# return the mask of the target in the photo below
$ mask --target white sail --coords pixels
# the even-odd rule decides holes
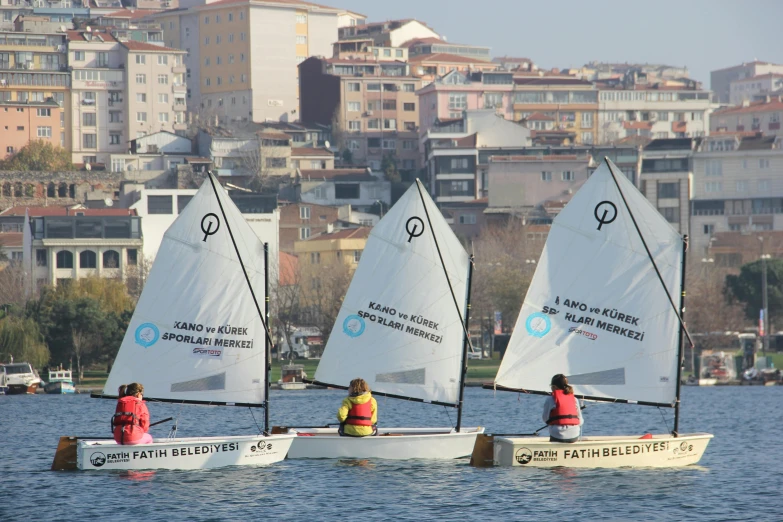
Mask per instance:
[[[237,404],[261,404],[265,399],[265,333],[256,303],[263,308],[265,300],[265,277],[263,245],[219,183],[208,178],[166,232],[103,392],[108,395],[116,395],[118,386],[136,381],[144,385],[146,398]],[[230,234],[234,239],[255,295],[254,301]]]
[[[614,165],[607,162],[602,164],[555,219],[495,381],[499,386],[549,393],[551,376],[564,373],[578,395],[671,405],[675,402],[676,388],[679,320],[637,232],[622,196],[630,208],[674,303],[679,306],[683,257],[681,237],[653,206]]]
[[[459,395],[463,334],[462,322],[467,296],[468,255],[421,184],[417,181],[372,230],[315,374],[315,381],[346,387],[353,378],[365,378],[373,391],[428,401],[457,405]],[[437,239],[446,269],[444,273],[432,233]],[[450,280],[457,305],[449,287]]]

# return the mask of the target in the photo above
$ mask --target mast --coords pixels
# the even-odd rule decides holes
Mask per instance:
[[[266,336],[265,351],[266,351],[264,376],[265,388],[264,415],[264,435],[269,433],[269,401],[271,370],[271,340],[267,329]],[[264,314],[266,323],[268,326],[269,316],[269,305],[270,301],[269,292],[269,286],[268,253],[269,247],[267,242],[264,242],[264,249],[265,305]]]
[[[680,405],[681,383],[681,373],[684,362],[683,337],[684,326],[679,329],[678,341],[677,372],[675,408],[674,426],[672,434],[676,437],[679,435],[679,419]],[[685,277],[686,261],[688,242],[688,235],[683,235],[683,242],[682,271],[681,277],[680,316],[684,325],[685,301],[686,294],[685,287]],[[691,350],[694,351],[694,346],[691,342]]]
[[[469,336],[464,334],[463,342],[463,346],[461,364],[459,397],[456,432],[460,432],[462,416],[464,391],[467,369],[467,353],[469,342]],[[469,332],[469,317],[471,305],[470,302],[473,265],[473,256],[471,255],[468,271],[466,303],[464,322],[466,332]]]

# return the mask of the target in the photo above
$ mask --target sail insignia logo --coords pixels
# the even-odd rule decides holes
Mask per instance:
[[[545,314],[536,311],[527,317],[525,325],[528,334],[534,337],[544,337],[551,329],[551,319]]]
[[[135,342],[141,346],[147,348],[155,344],[160,339],[160,333],[158,327],[151,323],[142,323],[135,331]]]
[[[344,333],[350,337],[354,338],[360,336],[364,331],[366,326],[365,322],[363,318],[357,315],[350,315],[343,321],[343,329]]]

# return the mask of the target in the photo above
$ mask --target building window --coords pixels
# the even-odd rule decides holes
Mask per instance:
[[[37,111],[37,116],[40,117],[50,117],[51,115],[51,109],[45,108],[46,109],[38,108]]]
[[[36,249],[36,266],[43,267],[48,266],[48,260],[47,251],[44,249]]]
[[[561,177],[562,181],[574,181],[575,179],[575,173],[572,171],[564,171],[561,173]]]
[[[503,93],[484,93],[484,108],[502,108],[503,104]]]
[[[137,112],[137,122],[146,122],[147,120],[147,113],[145,112]]]
[[[348,92],[360,92],[361,90],[361,84],[357,82],[350,82],[347,84],[347,88]]]
[[[222,40],[222,39],[221,35],[217,35],[215,38],[216,44],[221,44]]]
[[[71,251],[61,250],[56,255],[56,267],[59,269],[73,269],[73,255]]]
[[[93,149],[97,147],[97,134],[83,134],[83,148]]]
[[[83,113],[82,118],[82,125],[84,126],[88,126],[92,127],[96,126],[96,113]]]
[[[462,224],[467,224],[472,225],[476,224],[477,220],[475,214],[464,214],[459,216],[459,223]]]
[[[660,208],[658,209],[662,216],[670,223],[679,223],[679,207],[669,207],[667,208]]]
[[[146,103],[147,99],[146,97],[146,93],[138,93],[136,94],[137,102],[140,103]]]
[[[706,161],[706,176],[722,176],[722,161],[720,160],[711,159]]]
[[[552,179],[552,172],[550,171],[542,171],[541,176],[541,180],[547,182],[551,181]]]
[[[146,55],[141,54],[137,54],[135,57],[135,63],[138,64],[146,64]]]
[[[306,24],[307,22],[307,15],[305,14],[297,14],[296,17],[296,23],[299,24]]]
[[[97,267],[96,260],[96,252],[89,250],[84,250],[79,255],[79,267],[83,269],[93,269]]]
[[[705,185],[705,192],[708,193],[717,193],[722,192],[722,183],[720,182],[706,182]]]
[[[139,74],[141,73],[137,74],[136,75],[136,84],[146,84],[146,75],[144,74]]]
[[[357,131],[355,132],[361,131],[361,121],[349,121],[348,124],[348,130],[351,131]]]
[[[169,83],[168,80],[168,75],[163,74],[159,74],[157,78],[158,80],[158,84],[161,85],[166,85]]]
[[[112,250],[107,250],[102,255],[102,264],[103,268],[119,268],[119,252]]]
[[[164,93],[162,93],[158,95],[159,103],[162,103],[167,104],[169,101],[168,94]]]
[[[285,157],[281,157],[279,158],[265,158],[265,163],[266,167],[271,168],[287,168],[287,161]]]
[[[48,126],[41,126],[37,127],[37,136],[40,138],[51,138],[52,136],[52,127]]]
[[[159,113],[158,121],[161,123],[168,123],[169,119],[169,113],[163,112],[161,113]]]
[[[130,266],[136,266],[138,263],[138,253],[137,249],[127,249],[127,264]]]
[[[85,59],[85,52],[83,51],[75,51],[74,54],[74,61],[84,61]]]
[[[354,263],[359,263],[359,262],[361,258],[362,251],[358,250],[354,251],[353,252],[353,259]]]
[[[109,114],[109,122],[112,123],[121,123],[121,112],[117,111],[110,111]]]
[[[467,107],[467,93],[450,93],[449,96],[449,104],[448,106],[449,110],[465,110]]]
[[[117,133],[110,133],[109,138],[110,136],[110,145],[119,145],[121,141],[121,134]]]
[[[210,37],[208,36],[207,35],[204,39],[204,46],[209,45],[210,41]]]
[[[309,227],[301,227],[299,230],[299,238],[300,240],[304,240],[308,239],[311,235],[311,228]]]
[[[311,264],[320,264],[320,252],[311,252],[310,257]]]
[[[679,198],[679,182],[658,182],[658,198],[662,199]]]
[[[173,214],[173,209],[172,196],[168,195],[169,196],[147,196],[148,201],[147,210],[148,214]]]
[[[759,167],[760,169],[764,169],[769,168],[770,164],[770,163],[769,159],[763,158],[761,159],[759,159]]]
[[[307,44],[307,37],[303,35],[297,35],[296,38],[296,44],[300,45],[304,45]]]
[[[348,112],[360,112],[361,110],[361,102],[348,102],[347,104],[347,108]]]
[[[158,55],[157,57],[157,61],[158,65],[168,65],[168,56],[166,55]]]
[[[583,132],[582,135],[582,143],[585,144],[592,144],[593,142],[593,133],[591,132]]]
[[[377,119],[371,119],[367,120],[367,128],[370,129],[380,129],[380,120],[376,118]]]
[[[403,106],[403,110],[406,111],[415,111],[415,103],[404,103]]]
[[[311,215],[311,208],[309,207],[300,207],[300,219],[307,220],[309,220]]]
[[[467,170],[469,167],[469,163],[468,158],[452,158],[450,161],[451,170]]]
[[[383,120],[384,124],[384,129],[389,130],[396,130],[397,126],[396,125],[396,119],[385,119]]]
[[[359,183],[340,183],[335,185],[335,199],[358,199],[360,194]]]
[[[415,84],[409,84],[407,83],[403,85],[403,91],[406,92],[415,92]]]
[[[383,139],[382,142],[382,147],[383,149],[392,150],[396,150],[396,140],[392,139]]]

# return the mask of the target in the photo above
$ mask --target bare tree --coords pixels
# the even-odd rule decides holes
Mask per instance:
[[[291,174],[290,156],[291,152],[290,142],[288,138],[284,139],[276,133],[271,134],[260,131],[257,142],[251,142],[250,146],[243,147],[240,153],[241,168],[246,171],[251,178],[247,187],[258,192],[274,189],[282,178]]]
[[[320,330],[324,339],[328,338],[338,314],[352,277],[353,270],[350,266],[342,262],[336,262],[326,266],[320,265],[312,265],[300,266],[300,303],[308,314],[309,322]]]
[[[301,275],[298,269],[298,264],[290,260],[290,258],[285,257],[280,260],[276,273],[271,274],[278,283],[272,287],[270,296],[272,307],[272,315],[277,325],[277,331],[284,339],[289,349],[289,356],[293,355],[292,335],[296,326],[301,324],[301,308],[300,301]]]
[[[136,266],[126,266],[125,282],[128,294],[135,300],[139,298],[143,289],[153,263],[151,258],[139,252]]]
[[[0,305],[6,305],[11,304],[20,306],[24,306],[27,298],[25,286],[29,283],[22,267],[16,264],[12,264],[0,269]]]

